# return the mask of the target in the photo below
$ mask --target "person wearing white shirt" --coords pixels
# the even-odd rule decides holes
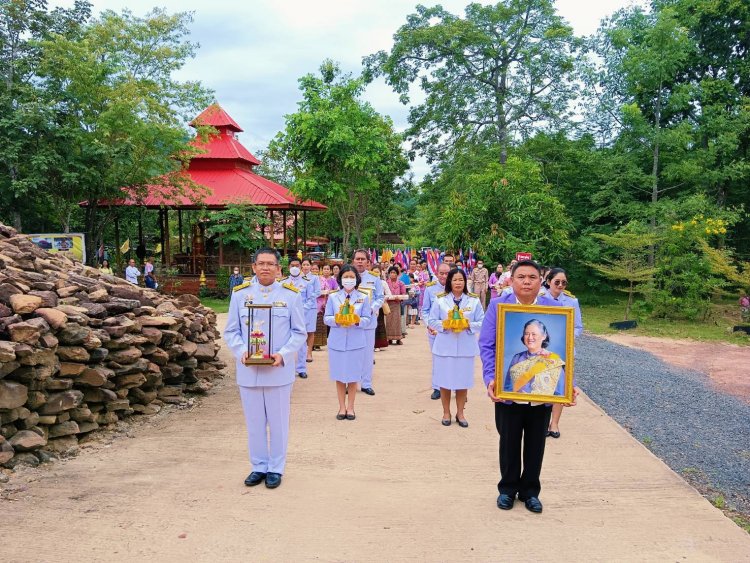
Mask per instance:
[[[136,267],[134,259],[130,259],[125,271],[125,280],[135,285],[138,285],[138,278],[142,275],[139,269]]]

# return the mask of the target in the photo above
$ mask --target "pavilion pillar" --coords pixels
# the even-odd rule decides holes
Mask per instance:
[[[145,249],[143,234],[143,208],[140,206],[138,216],[138,246]]]
[[[307,254],[307,214],[306,210],[303,210],[303,255]]]
[[[158,218],[160,235],[161,257],[162,264],[166,264],[165,254],[164,231],[164,220],[163,211],[160,207],[158,214]]]
[[[169,222],[168,209],[164,209],[164,223],[165,239],[165,243],[163,248],[165,252],[166,260],[166,266],[169,267],[171,260],[170,244],[169,227]]]
[[[282,228],[283,238],[283,255],[286,256],[287,254],[287,211],[283,209],[282,214],[282,218],[283,224]]]
[[[220,269],[223,265],[223,239],[221,235],[219,234],[218,239],[219,237],[219,267]]]
[[[178,220],[179,242],[179,251],[182,255],[183,251],[183,235],[182,214],[182,210],[178,208]]]
[[[115,240],[115,262],[117,274],[121,274],[123,270],[122,265],[121,245],[120,238],[119,219],[119,215],[116,210],[114,218]]]
[[[270,230],[270,238],[269,245],[271,249],[275,248],[275,235],[274,214],[273,209],[269,209],[270,220],[269,224]]]
[[[294,235],[295,241],[294,246],[295,254],[296,254],[299,248],[298,223],[298,212],[295,208],[294,213]]]

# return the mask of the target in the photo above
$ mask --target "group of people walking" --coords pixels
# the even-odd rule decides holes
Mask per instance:
[[[417,316],[424,325],[433,360],[431,373],[432,399],[441,401],[443,427],[455,422],[464,429],[470,426],[464,412],[468,390],[474,386],[474,359],[481,357],[485,384],[495,405],[496,426],[500,436],[500,470],[498,508],[511,509],[516,495],[533,512],[541,512],[539,477],[546,436],[560,437],[558,425],[561,411],[544,404],[503,401],[494,395],[496,328],[496,302],[575,307],[576,335],[582,330],[580,311],[576,299],[565,292],[568,278],[562,268],[551,269],[544,280],[540,266],[530,260],[513,263],[506,277],[500,265],[491,275],[481,261],[469,275],[448,254],[437,269],[435,281],[418,265],[409,270],[426,273],[407,279],[416,291],[409,294],[399,269],[390,265],[383,280],[381,268],[374,268],[367,251],[356,250],[349,265],[319,267],[316,275],[311,260],[290,259],[288,277],[279,278],[279,254],[273,249],[260,249],[253,259],[254,278],[233,288],[224,338],[237,360],[237,381],[245,414],[252,471],[244,483],[251,487],[264,481],[269,489],[279,486],[285,467],[291,388],[296,377],[305,379],[314,346],[327,346],[330,379],[335,382],[338,410],[334,416],[341,421],[356,421],[355,401],[359,390],[373,397],[373,370],[379,322],[383,322],[389,341],[399,343],[405,332],[400,317],[401,303],[416,296]],[[271,343],[272,366],[247,364],[248,304],[271,304],[273,339]],[[455,404],[455,419],[451,409],[451,398]],[[325,326],[325,339],[318,337]]]

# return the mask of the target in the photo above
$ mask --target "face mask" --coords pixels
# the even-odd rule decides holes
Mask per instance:
[[[299,269],[301,268],[294,266],[296,267],[291,267],[289,270],[291,276],[295,277],[299,276],[301,270]]]
[[[346,289],[352,289],[355,287],[356,283],[356,279],[350,278],[345,278],[347,279],[342,279],[342,286]]]
[[[483,266],[482,262],[481,264],[480,262],[478,265],[478,268],[482,268]]]

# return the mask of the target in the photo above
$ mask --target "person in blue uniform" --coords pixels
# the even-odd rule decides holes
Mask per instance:
[[[253,260],[253,269],[256,276],[255,281],[249,281],[234,287],[223,337],[236,360],[236,376],[247,427],[249,455],[253,470],[244,482],[251,487],[265,481],[268,488],[278,488],[285,470],[288,440],[290,402],[292,387],[295,379],[294,366],[295,354],[306,337],[303,310],[299,290],[293,286],[280,283],[275,279],[278,271],[279,255],[275,250],[266,248],[256,251]],[[248,303],[271,305],[270,349],[273,365],[245,365],[248,349],[249,316]]]
[[[442,425],[449,426],[452,421],[450,409],[451,390],[455,392],[456,411],[456,422],[462,427],[469,427],[464,415],[467,391],[474,386],[474,361],[479,352],[477,337],[484,318],[484,310],[478,295],[467,292],[467,275],[463,270],[455,269],[450,271],[445,282],[446,292],[438,294],[435,302],[431,305],[428,324],[436,334],[432,349],[433,357],[433,379],[440,389],[443,412]],[[446,328],[444,324],[446,320],[454,320],[457,315],[468,321],[468,326],[460,331]]]
[[[320,293],[320,287],[318,283],[318,294],[315,293],[315,285],[311,278],[302,275],[301,260],[293,257],[289,262],[289,276],[281,280],[281,282],[291,285],[299,290],[304,312],[306,331],[306,336],[305,340],[301,345],[297,355],[296,364],[296,375],[303,379],[307,378],[307,372],[306,363],[308,363],[307,355],[308,351],[307,342],[307,330],[309,326],[310,315],[309,311],[315,311],[317,297]]]
[[[429,316],[431,308],[436,299],[437,294],[444,292],[446,280],[451,267],[448,263],[441,263],[438,267],[436,280],[427,283],[425,288],[421,311],[421,317],[425,322],[428,338],[429,348],[431,352],[437,332],[429,327]],[[435,365],[433,360],[431,385],[432,389],[431,400],[439,400],[441,397],[440,389],[435,380]]]
[[[329,372],[330,378],[336,382],[339,410],[336,416],[337,420],[355,420],[356,416],[354,409],[357,385],[361,382],[366,355],[365,350],[368,342],[366,331],[372,323],[377,322],[372,315],[372,309],[368,295],[357,290],[362,278],[353,266],[346,265],[340,270],[338,282],[342,289],[330,295],[326,305],[324,316],[324,323],[331,328],[328,338]],[[355,315],[359,318],[355,324],[346,324],[338,315],[345,311],[349,315]],[[338,323],[337,318],[343,322]]]
[[[542,282],[541,269],[537,263],[531,260],[523,260],[515,263],[511,270],[511,292],[491,300],[485,316],[479,339],[480,355],[482,363],[483,377],[490,398],[495,404],[495,416],[496,428],[500,436],[499,447],[499,457],[501,478],[498,484],[499,495],[497,499],[498,508],[506,510],[513,508],[516,494],[530,512],[541,513],[543,508],[539,495],[541,488],[540,479],[546,436],[551,414],[551,405],[517,401],[506,401],[496,397],[494,388],[495,382],[496,352],[497,308],[498,303],[518,303],[526,305],[561,306],[559,302],[545,295],[539,295]],[[575,388],[573,406],[578,393]]]
[[[312,273],[312,261],[308,258],[304,258],[301,263],[302,277],[307,279],[312,285],[309,292],[314,306],[308,309],[308,303],[305,303],[305,316],[307,332],[306,350],[306,364],[313,361],[312,353],[317,325],[317,300],[321,293],[320,279],[318,275]]]
[[[573,307],[574,311],[574,335],[576,339],[582,334],[584,329],[579,301],[574,295],[567,290],[568,284],[567,272],[562,268],[552,268],[547,275],[547,284],[549,288],[546,294],[553,299],[560,302],[562,306]],[[560,404],[554,404],[552,407],[552,413],[547,435],[555,439],[560,438],[559,423],[562,413],[564,407]]]
[[[369,253],[363,249],[359,249],[354,252],[352,263],[359,275],[361,280],[358,290],[367,293],[370,300],[372,316],[376,319],[384,300],[385,295],[382,280],[369,271],[370,265]],[[362,392],[372,396],[375,392],[372,386],[373,372],[376,323],[372,323],[364,330],[368,340],[365,349],[365,356],[361,386]]]

